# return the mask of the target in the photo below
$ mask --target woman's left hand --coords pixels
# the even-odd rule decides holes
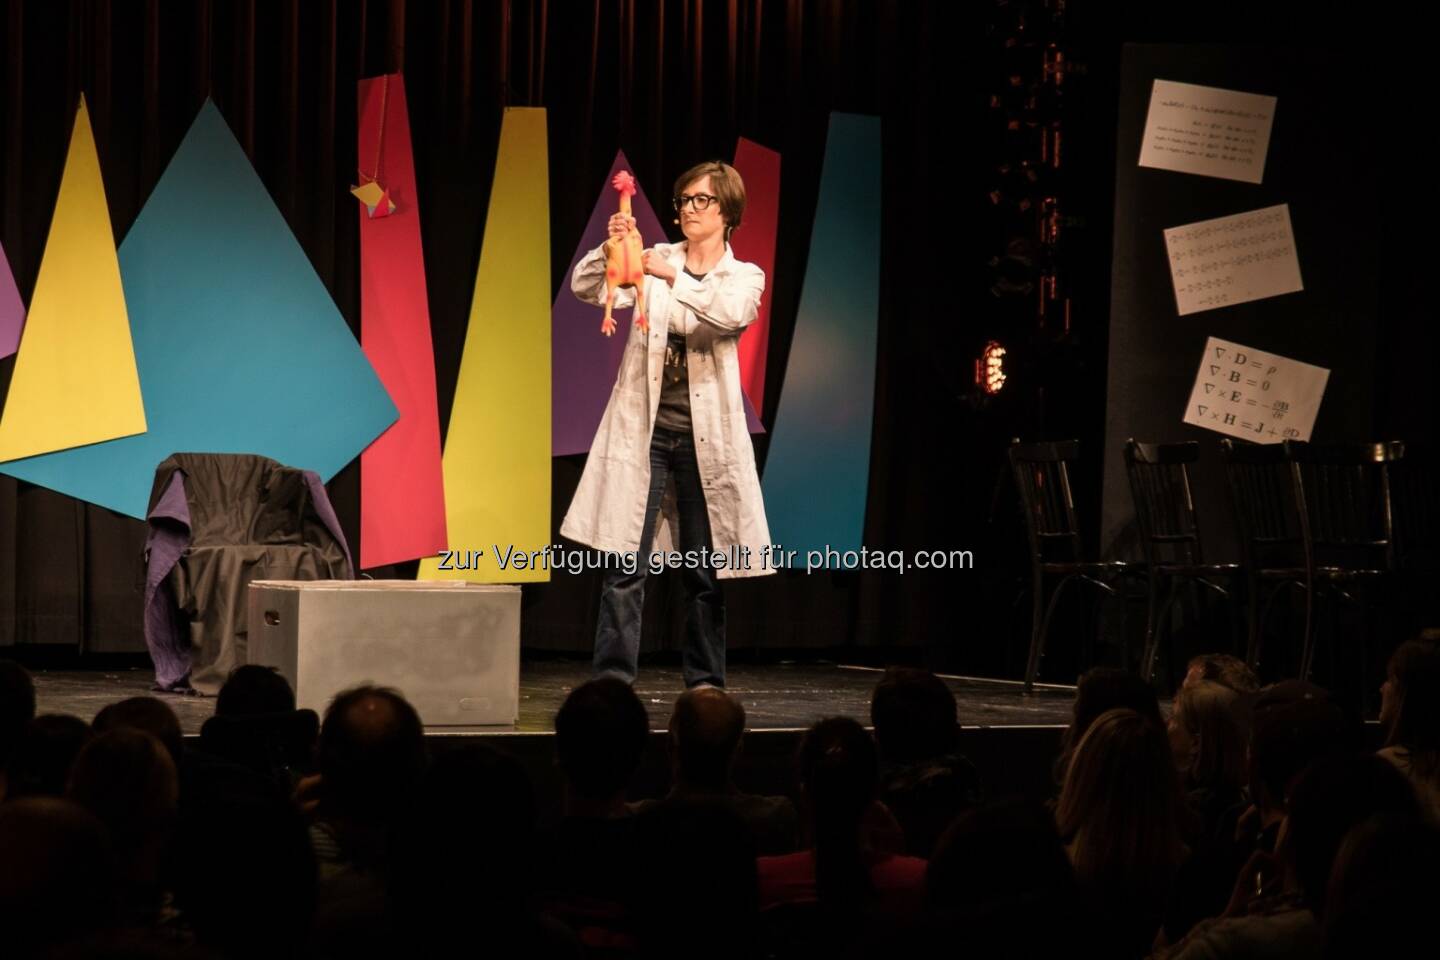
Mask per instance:
[[[652,248],[642,251],[642,265],[645,273],[670,282],[675,279],[676,273],[664,258]]]

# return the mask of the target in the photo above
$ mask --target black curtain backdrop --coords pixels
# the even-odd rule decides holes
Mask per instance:
[[[409,96],[442,420],[449,419],[504,105],[544,106],[549,112],[552,276],[556,289],[616,150],[623,147],[653,199],[695,160],[729,156],[741,134],[783,153],[783,179],[764,423],[773,425],[801,291],[830,111],[879,115],[883,140],[882,273],[870,484],[864,543],[875,550],[973,549],[972,572],[789,573],[726,585],[731,651],[847,647],[849,656],[908,657],[975,673],[1015,672],[1029,630],[1015,592],[1025,577],[1022,534],[1002,465],[1008,438],[1080,438],[1085,455],[1075,486],[1086,530],[1098,530],[1105,416],[1117,104],[1123,42],[1323,44],[1390,117],[1381,198],[1397,256],[1383,254],[1376,422],[1433,433],[1432,354],[1413,340],[1432,345],[1416,197],[1434,177],[1419,151],[1424,112],[1409,116],[1430,57],[1399,21],[1367,22],[1364,8],[1210,0],[1159,4],[1130,0],[373,0],[0,0],[0,236],[27,303],[38,271],[77,99],[82,90],[90,106],[117,243],[123,239],[206,95],[213,97],[352,328],[358,331],[358,233],[354,199],[356,80],[402,69]],[[93,652],[141,650],[142,523],[0,476],[0,644]],[[1062,121],[1065,164],[1055,183],[1064,214],[1063,284],[1071,303],[1068,332],[1037,334],[997,305],[989,259],[1009,248],[1019,222],[987,196],[1057,108]],[[529,649],[586,651],[591,642],[599,578],[567,575],[524,588],[522,639]],[[1066,76],[1062,105],[1017,101],[1017,83],[1038,72],[1036,38],[1060,11]],[[679,584],[652,578],[644,648],[674,648],[683,634]],[[973,358],[991,335],[1013,348],[1011,381],[991,404],[969,402]],[[358,461],[328,486],[352,546],[358,534]],[[554,460],[552,524],[557,530],[583,466],[583,456]],[[413,576],[410,564],[372,571],[375,576]],[[0,391],[7,389],[14,360],[0,361]],[[756,439],[762,471],[768,438]]]

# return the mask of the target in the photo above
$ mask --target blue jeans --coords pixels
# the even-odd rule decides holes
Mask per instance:
[[[637,674],[645,583],[649,569],[650,539],[668,478],[674,477],[678,515],[678,548],[683,554],[711,550],[711,532],[692,434],[656,427],[653,433],[650,451],[651,474],[645,517],[635,573],[614,569],[606,570],[602,584],[593,663],[596,675],[612,675],[633,684]],[[701,565],[692,570],[683,564],[679,570],[686,594],[686,641],[683,653],[683,672],[687,688],[704,682],[723,687],[725,672],[725,630],[723,597],[714,568]]]

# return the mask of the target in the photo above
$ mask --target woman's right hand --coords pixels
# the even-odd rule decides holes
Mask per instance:
[[[635,217],[616,212],[609,220],[607,226],[609,238],[618,239],[624,237],[635,227],[636,222]]]

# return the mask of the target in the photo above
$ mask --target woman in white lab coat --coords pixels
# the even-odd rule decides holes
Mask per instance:
[[[744,183],[732,166],[716,161],[696,166],[677,179],[673,203],[686,240],[678,244],[659,243],[643,253],[648,334],[632,323],[618,376],[560,533],[567,538],[616,555],[603,579],[594,658],[595,673],[635,681],[645,581],[653,552],[679,551],[687,602],[687,623],[683,662],[686,686],[725,686],[724,602],[718,580],[773,573],[768,531],[740,384],[737,340],[756,317],[766,278],[761,268],[734,258],[727,240],[741,220],[745,204]],[[572,290],[579,299],[599,305],[606,297],[604,245],[581,258],[572,275]],[[623,236],[636,221],[618,213],[609,222],[610,237]],[[616,307],[632,305],[633,290],[617,291]]]

